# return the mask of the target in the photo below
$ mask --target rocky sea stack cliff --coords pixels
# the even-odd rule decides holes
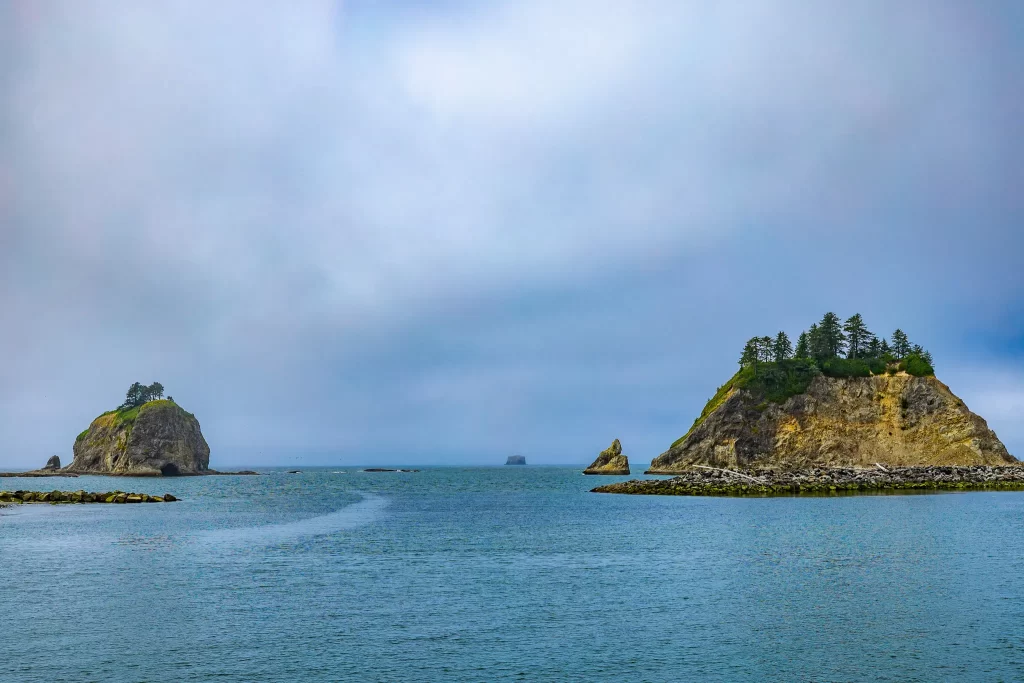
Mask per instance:
[[[865,377],[831,377],[820,373],[809,378],[799,392],[787,397],[772,396],[755,382],[743,382],[742,370],[711,399],[688,433],[651,462],[650,474],[677,474],[699,465],[733,469],[764,467],[803,468],[816,466],[837,467],[888,465],[901,466],[951,466],[1005,465],[1017,462],[982,418],[973,412],[934,375],[914,376],[905,372],[885,372]]]
[[[622,455],[622,449],[619,440],[615,439],[610,446],[599,454],[597,458],[589,467],[584,470],[584,474],[593,475],[626,475],[630,474],[629,464],[627,456]]]
[[[110,411],[97,417],[87,429],[78,435],[73,448],[74,460],[64,471],[73,473],[165,476],[203,474],[209,471],[210,449],[201,432],[198,420],[171,400],[153,400],[131,408]]]

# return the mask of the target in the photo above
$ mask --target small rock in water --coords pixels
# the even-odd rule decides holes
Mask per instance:
[[[598,457],[588,468],[584,470],[584,474],[593,475],[630,475],[629,465],[627,456],[623,455],[619,439],[615,439],[612,443],[609,448],[601,452]]]

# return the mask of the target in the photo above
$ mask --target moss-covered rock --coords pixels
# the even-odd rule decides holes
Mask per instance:
[[[173,502],[177,499],[169,494],[162,496],[153,496],[143,493],[127,493],[119,491],[102,493],[100,492],[92,493],[82,490],[67,492],[57,490],[46,492],[20,491],[0,491],[0,502],[65,504],[80,503],[140,503]]]
[[[599,454],[597,458],[589,467],[584,470],[584,474],[593,475],[626,475],[630,474],[628,459],[622,452],[620,441],[616,438],[610,446]]]
[[[198,420],[172,401],[156,400],[132,409],[108,412],[96,418],[87,430],[78,436],[73,446],[74,460],[64,471],[73,473],[155,475],[201,474],[208,471],[210,450],[201,432]]]
[[[837,467],[827,468],[728,470],[715,468],[692,468],[671,479],[634,480],[597,487],[592,492],[657,495],[714,496],[783,496],[802,495],[827,496],[872,493],[908,493],[936,491],[1003,490],[1024,490],[1024,467],[1018,464],[1005,466],[947,466],[899,467],[886,469]]]

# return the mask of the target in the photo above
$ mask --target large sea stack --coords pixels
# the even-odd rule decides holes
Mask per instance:
[[[584,474],[591,475],[630,475],[629,465],[627,456],[622,455],[622,449],[619,440],[615,439],[610,446],[599,454],[597,458],[588,468],[584,470]]]
[[[1017,462],[981,417],[975,414],[935,376],[912,376],[903,371],[862,377],[813,376],[802,391],[780,401],[736,381],[742,373],[722,387],[687,433],[651,463],[650,473],[671,474],[683,472],[696,465],[735,469],[763,467],[799,468],[819,465],[828,467],[889,465],[902,466],[1001,465]]]
[[[73,448],[74,461],[64,470],[68,472],[96,474],[170,475],[201,474],[208,471],[210,450],[201,432],[198,420],[171,400],[154,400],[134,408],[107,412],[95,419],[87,430],[78,435]]]

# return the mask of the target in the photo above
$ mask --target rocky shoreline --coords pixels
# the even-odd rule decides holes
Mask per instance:
[[[48,492],[17,490],[19,491],[0,491],[0,504],[45,503],[57,504],[66,503],[106,503],[115,504],[138,503],[153,503],[176,502],[177,498],[169,493],[161,496],[153,496],[142,493],[129,493],[120,491],[102,492],[88,492],[81,490],[70,492],[56,490]]]
[[[651,495],[742,496],[833,495],[855,493],[913,491],[1024,490],[1024,465],[1002,466],[942,466],[854,468],[848,467],[789,469],[760,469],[732,470],[708,467],[692,469],[670,479],[634,480],[597,487],[591,492]]]
[[[23,472],[0,472],[0,478],[10,478],[19,477],[28,478],[51,477],[64,477],[75,478],[79,476],[78,474],[61,472],[62,471],[42,470],[34,470]]]
[[[76,478],[80,476],[133,477],[181,477],[204,476],[247,476],[260,475],[255,471],[247,470],[232,472],[224,472],[212,470],[208,470],[201,472],[182,472],[171,475],[165,474],[157,470],[149,471],[121,472],[83,472],[77,473],[60,470],[55,471],[47,470],[35,470],[24,472],[0,472],[0,478],[24,478],[59,477]]]

